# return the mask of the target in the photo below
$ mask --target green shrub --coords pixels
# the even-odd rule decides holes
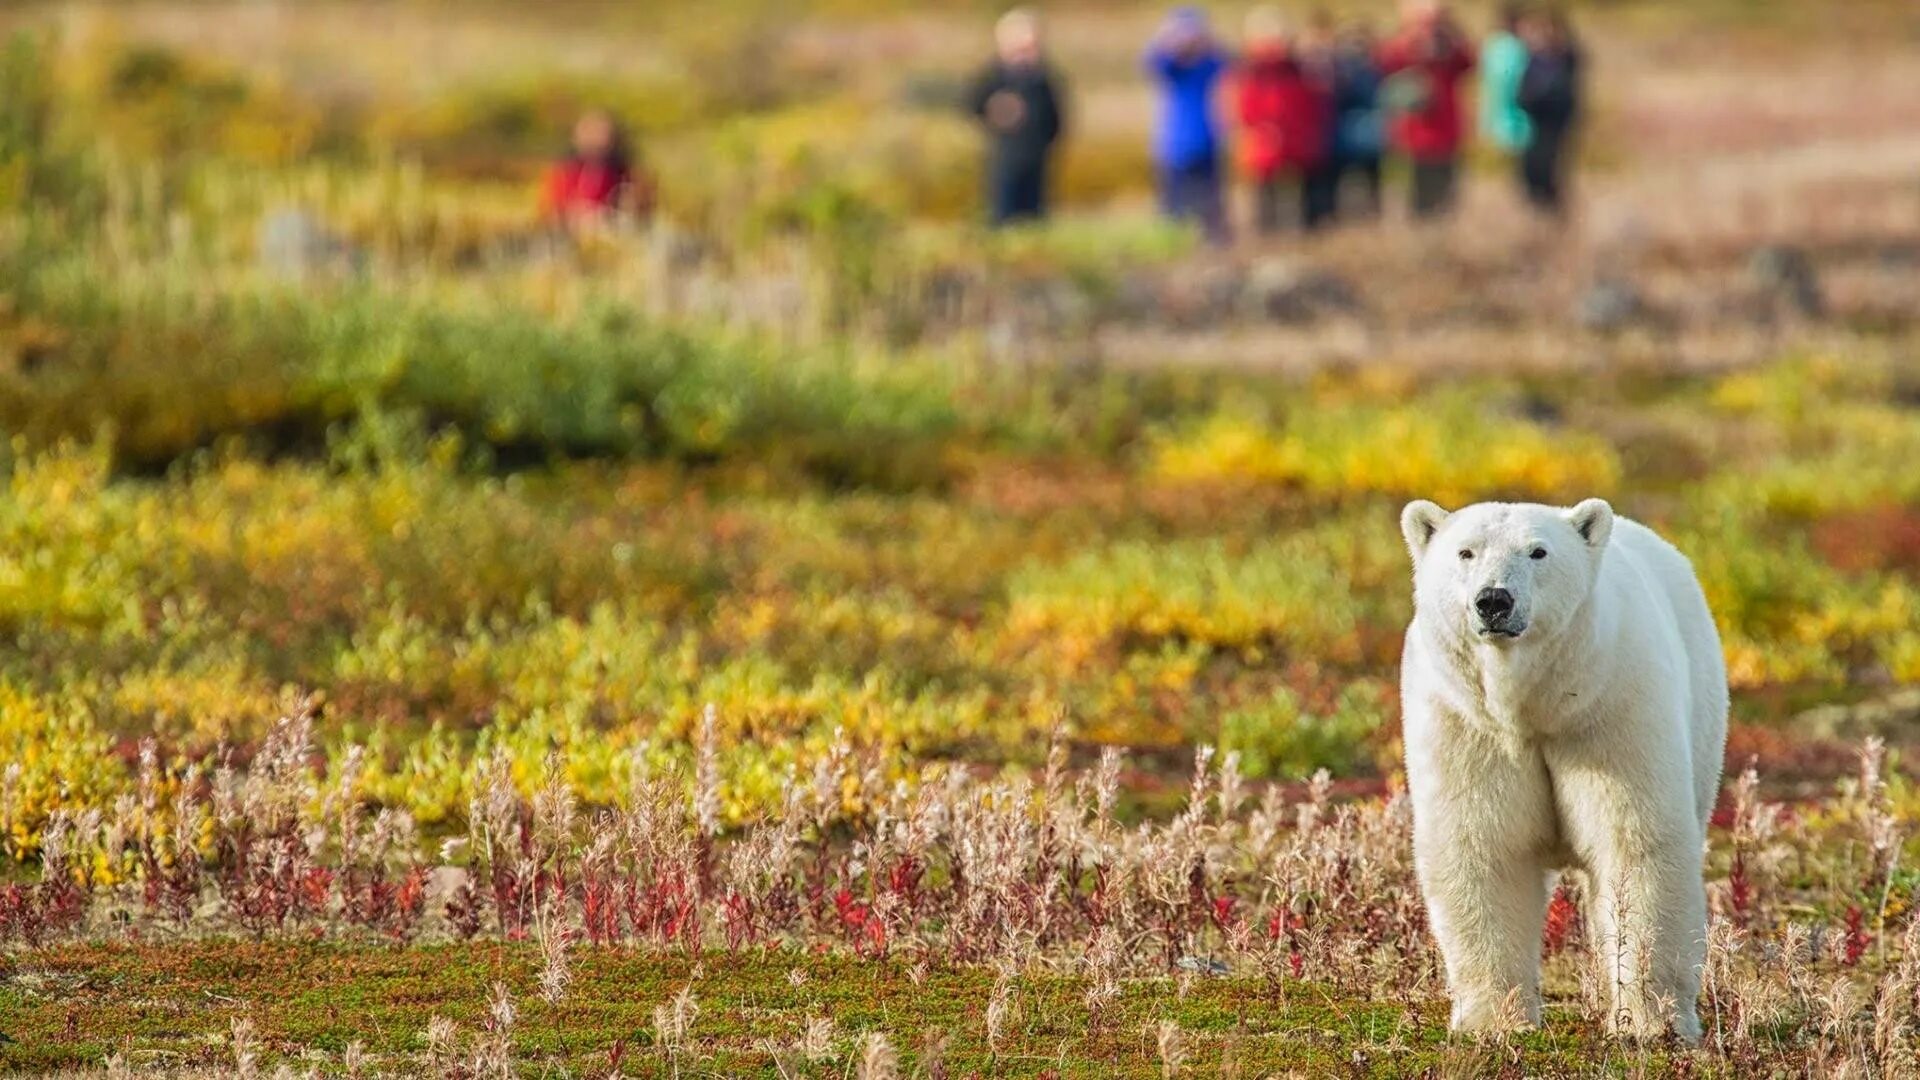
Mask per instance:
[[[278,451],[320,448],[331,425],[373,412],[407,413],[506,452],[661,457],[692,461],[746,458],[848,484],[908,485],[938,481],[944,470],[944,443],[958,416],[939,374],[907,367],[867,376],[831,356],[797,356],[748,341],[651,327],[620,308],[602,307],[563,322],[506,306],[488,310],[385,297],[357,285],[336,293],[249,286],[200,289],[68,263],[31,270],[17,260],[16,316],[54,329],[33,363],[0,370],[0,426],[42,446],[111,429],[122,460],[142,467],[162,464],[223,437],[238,436]]]
[[[1385,721],[1388,692],[1382,685],[1360,680],[1345,687],[1331,712],[1319,716],[1306,711],[1292,692],[1282,689],[1269,700],[1230,710],[1221,718],[1218,744],[1223,751],[1239,751],[1243,773],[1251,777],[1281,779],[1304,778],[1323,768],[1336,775],[1351,775],[1370,767],[1373,756],[1369,744]]]

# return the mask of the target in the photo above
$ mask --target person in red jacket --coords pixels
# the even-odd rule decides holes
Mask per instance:
[[[1415,217],[1430,218],[1451,209],[1458,181],[1458,164],[1466,133],[1461,102],[1461,83],[1475,67],[1475,51],[1442,4],[1427,0],[1415,0],[1405,7],[1402,30],[1382,47],[1379,66],[1388,79],[1383,94],[1393,118],[1389,131],[1395,147],[1411,161],[1413,176],[1412,207]]]
[[[1300,224],[1309,231],[1325,223],[1332,216],[1334,175],[1331,157],[1333,107],[1330,89],[1315,71],[1310,71],[1292,45],[1283,22],[1273,9],[1263,7],[1250,12],[1246,26],[1246,48],[1238,78],[1238,115],[1244,130],[1240,141],[1242,164],[1255,189],[1255,218],[1258,231],[1269,235],[1280,228],[1282,194],[1290,189],[1300,192]]]
[[[587,222],[600,222],[624,212],[644,219],[652,210],[653,190],[650,179],[633,165],[623,134],[616,120],[607,112],[593,111],[582,115],[573,127],[570,153],[552,166],[544,182],[541,205],[545,218],[570,228]]]

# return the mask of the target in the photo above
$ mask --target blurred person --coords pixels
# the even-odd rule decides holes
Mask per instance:
[[[1443,5],[1429,0],[1413,0],[1404,7],[1402,29],[1381,48],[1380,67],[1390,80],[1384,90],[1393,116],[1389,132],[1395,148],[1409,159],[1412,169],[1412,210],[1415,218],[1434,218],[1452,208],[1458,186],[1459,158],[1466,136],[1462,119],[1460,84],[1475,67],[1475,53]]]
[[[1330,88],[1332,79],[1332,67],[1338,42],[1337,30],[1331,15],[1324,9],[1313,9],[1301,30],[1291,43],[1293,56],[1312,80],[1323,88]]]
[[[1337,191],[1340,174],[1333,152],[1335,119],[1333,98],[1334,70],[1338,36],[1333,18],[1325,9],[1314,9],[1294,46],[1295,57],[1306,75],[1309,86],[1318,91],[1321,123],[1320,141],[1322,153],[1319,164],[1308,170],[1304,180],[1303,195],[1308,201],[1306,212],[1311,219],[1308,229],[1331,222],[1336,213]]]
[[[1256,229],[1266,235],[1280,229],[1283,195],[1291,190],[1300,194],[1299,225],[1310,231],[1325,223],[1333,213],[1332,187],[1335,179],[1331,158],[1333,108],[1330,93],[1319,72],[1310,71],[1290,39],[1283,19],[1273,7],[1254,8],[1247,19],[1245,53],[1238,76],[1238,113],[1243,129],[1240,145],[1243,166],[1254,187]]]
[[[1336,214],[1347,213],[1339,204],[1340,194],[1350,175],[1356,175],[1367,196],[1366,216],[1377,216],[1382,208],[1382,162],[1386,145],[1385,122],[1380,100],[1383,77],[1376,59],[1376,44],[1371,30],[1364,24],[1355,24],[1344,29],[1335,39],[1329,63],[1332,101],[1334,112],[1331,153]]]
[[[1565,14],[1557,10],[1529,14],[1522,27],[1529,54],[1516,98],[1529,120],[1531,137],[1520,159],[1525,192],[1534,206],[1547,213],[1557,215],[1564,211],[1564,171],[1570,137],[1581,111],[1583,54]]]
[[[543,188],[541,204],[544,217],[569,227],[588,222],[601,222],[623,213],[643,218],[652,212],[655,195],[652,179],[635,166],[624,134],[617,120],[608,111],[592,110],[579,117],[572,129],[569,152],[549,169]]]
[[[1480,54],[1481,70],[1479,88],[1479,125],[1481,134],[1500,151],[1517,160],[1530,141],[1531,124],[1518,99],[1521,81],[1529,60],[1529,48],[1519,35],[1528,11],[1522,5],[1509,3],[1501,9],[1498,27],[1486,40]]]
[[[1145,56],[1145,67],[1159,84],[1160,102],[1153,152],[1159,173],[1161,208],[1170,219],[1198,221],[1211,241],[1222,244],[1229,238],[1222,192],[1219,138],[1213,110],[1213,93],[1227,66],[1227,58],[1213,36],[1203,12],[1195,8],[1180,8],[1171,13],[1158,31]]]
[[[968,94],[967,107],[985,128],[989,141],[987,172],[989,220],[995,227],[1045,218],[1047,212],[1049,163],[1065,128],[1059,80],[1045,59],[1041,24],[1036,13],[1020,7],[1004,14],[995,27],[996,56],[977,77]]]

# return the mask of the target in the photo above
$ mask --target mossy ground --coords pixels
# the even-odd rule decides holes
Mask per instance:
[[[566,996],[555,1006],[537,997],[538,951],[531,945],[494,943],[427,947],[195,941],[157,944],[70,945],[10,955],[0,977],[1,1071],[28,1073],[95,1067],[116,1052],[133,1068],[231,1068],[231,1029],[237,1017],[252,1021],[267,1070],[281,1063],[339,1074],[348,1044],[362,1042],[372,1069],[404,1070],[424,1056],[429,1018],[442,1015],[471,1034],[485,1021],[491,984],[504,982],[519,1004],[512,1053],[523,1076],[596,1076],[618,1069],[632,1076],[773,1076],[778,1075],[765,1042],[790,1045],[814,1016],[833,1021],[832,1057],[806,1066],[808,1075],[846,1076],[866,1032],[884,1032],[911,1073],[930,1033],[945,1034],[948,1075],[1093,1077],[1161,1075],[1155,1028],[1163,1020],[1179,1024],[1187,1075],[1389,1076],[1496,1072],[1532,1076],[1665,1067],[1665,1050],[1634,1057],[1583,1032],[1569,1016],[1551,1017],[1547,1029],[1499,1046],[1448,1040],[1442,1004],[1348,1000],[1310,982],[1275,985],[1251,976],[1195,978],[1181,994],[1174,979],[1133,980],[1097,1023],[1091,1021],[1080,980],[1053,974],[1020,979],[998,1049],[987,1044],[985,1015],[996,975],[982,968],[934,968],[915,983],[909,963],[779,952],[696,956],[616,949],[580,949]],[[687,1051],[673,1058],[657,1044],[651,1013],[690,984],[699,1007]]]

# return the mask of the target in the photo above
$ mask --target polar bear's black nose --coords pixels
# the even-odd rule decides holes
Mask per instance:
[[[1479,591],[1475,599],[1475,607],[1484,622],[1491,624],[1503,622],[1511,616],[1514,610],[1514,600],[1512,595],[1507,589],[1488,587]]]

